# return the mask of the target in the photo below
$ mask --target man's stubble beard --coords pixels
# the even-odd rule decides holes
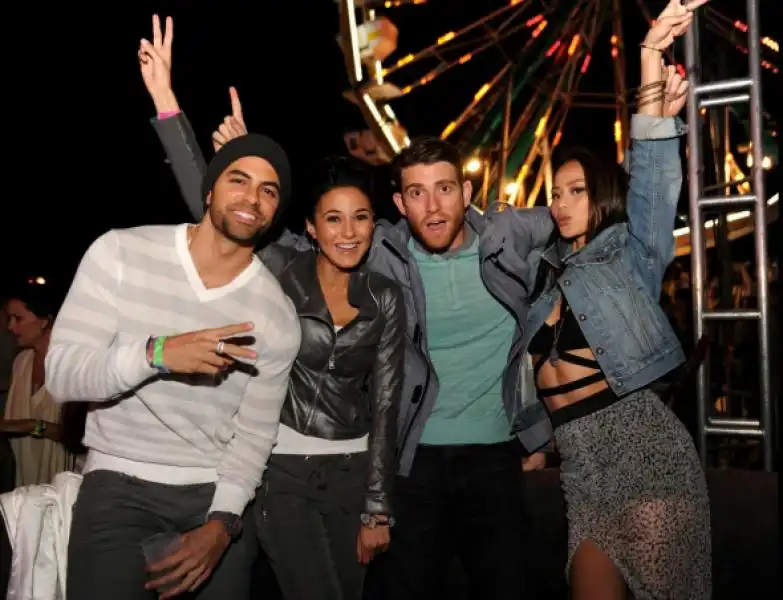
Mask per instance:
[[[245,247],[255,247],[263,235],[270,229],[271,225],[270,221],[264,221],[258,230],[250,236],[245,236],[232,232],[230,222],[225,212],[220,212],[213,208],[212,203],[209,208],[209,216],[215,229],[227,239],[240,246]]]
[[[430,252],[434,254],[438,254],[449,251],[455,239],[466,225],[465,219],[466,213],[462,213],[461,219],[449,219],[449,226],[452,227],[452,233],[446,242],[443,246],[433,247],[427,242],[422,230],[418,224],[414,224],[409,219],[408,223],[413,236],[419,243],[423,247]]]

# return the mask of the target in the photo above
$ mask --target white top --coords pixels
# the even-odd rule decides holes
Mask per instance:
[[[96,240],[84,256],[66,300],[55,323],[46,362],[46,385],[53,397],[102,403],[88,414],[84,443],[90,450],[83,472],[99,468],[119,471],[150,481],[174,484],[217,482],[211,510],[241,514],[259,484],[277,433],[280,411],[286,394],[290,369],[299,350],[300,332],[295,309],[272,274],[255,258],[232,282],[219,288],[207,289],[199,277],[187,246],[187,225],[152,226],[110,231]],[[145,349],[149,335],[170,335],[247,321],[254,323],[252,347],[258,352],[254,374],[235,370],[222,379],[173,375],[160,377],[147,363]]]
[[[307,455],[312,456],[319,455],[350,454],[368,451],[369,434],[356,438],[341,440],[332,440],[311,436],[304,435],[284,424],[280,424],[277,441],[272,453],[283,455]],[[339,332],[343,327],[335,325],[335,332]]]

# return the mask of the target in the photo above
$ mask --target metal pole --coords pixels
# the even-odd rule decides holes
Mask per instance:
[[[687,118],[688,122],[687,144],[688,148],[687,165],[691,247],[691,285],[693,297],[694,323],[694,338],[697,343],[704,333],[704,283],[705,277],[704,232],[699,201],[701,194],[701,126],[698,101],[695,91],[699,84],[700,70],[697,63],[699,55],[697,34],[699,23],[698,10],[694,15],[692,24],[685,36],[685,46],[686,68],[690,82],[688,90]],[[698,368],[697,377],[698,435],[698,445],[702,464],[706,466],[707,458],[707,437],[706,433],[708,402],[707,360]]]
[[[620,138],[617,142],[617,164],[623,163],[626,149],[628,148],[629,120],[626,84],[626,72],[624,39],[622,27],[621,0],[613,0],[613,31],[617,38],[618,56],[614,62],[615,70],[615,87],[617,108],[616,113],[616,120],[620,122]]]
[[[490,173],[490,161],[488,156],[483,158],[483,170],[482,193],[482,209],[487,209],[489,202]]]
[[[497,189],[499,201],[504,198],[504,186],[506,178],[507,161],[509,152],[509,140],[511,112],[513,85],[513,77],[510,71],[507,77],[507,84],[505,104],[503,129],[503,133],[501,141],[501,147]]]
[[[752,82],[750,104],[750,123],[753,159],[753,183],[756,205],[754,212],[754,227],[757,276],[758,307],[760,312],[759,326],[761,423],[765,433],[763,441],[764,467],[766,471],[773,471],[773,430],[771,396],[769,332],[768,327],[767,240],[766,201],[762,163],[763,158],[761,69],[760,62],[759,9],[757,0],[747,0],[748,36],[748,57]]]

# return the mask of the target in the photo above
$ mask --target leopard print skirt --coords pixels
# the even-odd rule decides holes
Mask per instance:
[[[711,544],[709,500],[705,477],[693,441],[684,426],[652,391],[642,390],[588,413],[563,421],[560,409],[553,414],[556,441],[561,457],[561,481],[567,506],[568,534],[568,576],[575,551],[583,541],[591,541],[615,563],[635,600],[708,600],[711,595]]]

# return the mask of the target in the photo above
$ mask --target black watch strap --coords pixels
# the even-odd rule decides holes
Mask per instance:
[[[223,524],[232,541],[237,539],[240,535],[242,531],[242,526],[243,522],[241,517],[229,512],[216,511],[208,514],[207,521],[218,521]]]

